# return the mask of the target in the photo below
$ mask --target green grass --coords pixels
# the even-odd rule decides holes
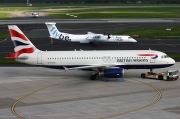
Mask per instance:
[[[9,59],[4,57],[0,57],[0,64],[20,64],[22,63],[12,60]]]
[[[122,31],[113,33],[114,35],[118,35],[122,34],[120,35],[124,34],[132,36],[133,35],[137,35],[141,38],[167,38],[165,37],[170,38],[180,38],[180,26],[172,26],[174,27],[169,27],[169,28],[173,29],[171,31],[167,31],[166,28],[168,27],[155,28],[142,29],[132,30]]]
[[[52,2],[48,3],[32,3],[33,7],[38,7],[40,6],[45,7],[49,6],[47,7],[52,6],[180,6],[179,4],[129,4],[113,3],[83,3],[77,4],[71,3],[67,4],[57,3],[59,2],[55,3]],[[25,1],[24,3],[2,3],[1,2],[0,7],[23,7],[27,5]]]
[[[180,59],[180,54],[168,54],[168,56],[174,59]]]
[[[18,11],[31,10],[35,10],[46,9],[46,7],[1,7],[0,10],[0,12],[6,12],[10,11],[8,12],[13,11]]]
[[[33,7],[27,7],[25,3],[21,3],[23,4],[2,4],[0,8],[0,19],[11,19],[10,12],[22,11],[31,10],[53,9],[55,10],[47,12],[48,14],[59,18],[70,19],[75,18],[71,16],[67,16],[66,14],[72,14],[78,16],[76,19],[82,19],[91,18],[89,19],[96,18],[180,18],[180,11],[179,7],[180,5],[175,5],[165,4],[161,5],[153,4],[155,6],[164,6],[164,7],[146,8],[114,8],[94,9],[90,8],[85,10],[57,10],[55,9],[67,8],[78,7],[91,6],[95,5],[96,6],[106,6],[110,4],[61,4],[57,3],[58,4],[50,3],[49,4],[43,3],[42,4],[38,3],[34,4]],[[148,6],[151,4],[111,4],[110,5],[123,6]],[[17,7],[13,7],[12,6],[14,6],[13,5]],[[10,6],[12,7],[6,7],[8,6]],[[22,7],[18,7],[16,6],[20,6]],[[170,7],[165,7],[167,6],[169,6]]]
[[[11,15],[8,13],[1,13],[0,11],[0,19],[3,20],[8,20],[12,19]]]
[[[0,41],[5,39],[9,36],[9,32],[0,32]]]
[[[156,8],[115,8],[97,9],[79,10],[67,10],[62,11],[58,10],[59,11],[54,11],[46,12],[50,15],[60,18],[74,18],[65,14],[72,14],[78,16],[77,18],[85,19],[86,18],[121,18],[180,18],[180,11],[179,7],[158,7]]]

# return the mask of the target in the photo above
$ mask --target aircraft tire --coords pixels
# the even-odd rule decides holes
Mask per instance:
[[[145,74],[143,72],[141,75],[141,78],[145,78]]]
[[[96,80],[96,75],[91,75],[90,78],[92,80]]]
[[[163,80],[163,76],[161,75],[159,75],[158,78],[159,80]]]

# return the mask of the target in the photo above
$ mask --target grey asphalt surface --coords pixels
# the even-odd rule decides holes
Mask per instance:
[[[64,72],[63,70],[58,70],[39,67],[0,67],[0,119],[17,119],[17,116],[13,115],[12,110],[15,110],[16,114],[17,114],[26,119],[101,119],[149,119],[180,119],[180,105],[179,100],[180,96],[179,89],[180,80],[174,81],[166,81],[151,79],[144,79],[140,78],[140,73],[150,71],[148,70],[125,70],[124,78],[126,82],[119,82],[114,79],[109,79],[109,82],[104,82],[99,78],[93,82],[89,78],[92,72],[78,71],[76,70]],[[180,70],[180,63],[176,63],[175,65],[169,68],[155,69],[155,72],[163,72],[169,69],[175,69]],[[157,87],[157,92],[152,86]],[[17,100],[18,101],[14,108],[14,105]]]
[[[85,23],[180,23],[180,18],[140,18],[124,19],[125,18],[121,19],[59,19],[51,18],[47,18],[47,16],[43,17],[44,16],[37,18],[32,18],[28,16],[29,17],[19,18],[16,19],[15,17],[15,20],[0,20],[0,24],[38,24],[46,22],[50,22],[63,23],[74,23],[72,24],[78,23],[82,23],[80,24]]]

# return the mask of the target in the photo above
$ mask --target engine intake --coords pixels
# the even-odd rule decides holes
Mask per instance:
[[[109,69],[102,71],[104,72],[99,72],[99,76],[105,77],[108,78],[118,78],[122,77],[124,73],[124,69],[122,68],[116,68],[114,69]]]

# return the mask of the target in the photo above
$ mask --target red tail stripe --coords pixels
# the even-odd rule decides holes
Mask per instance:
[[[14,60],[20,55],[24,53],[28,53],[29,54],[34,52],[34,48],[27,48],[25,49],[19,50],[19,51],[14,53],[8,54],[7,53],[6,57],[12,60]]]
[[[10,53],[12,54],[8,54],[7,53],[6,58],[12,59],[10,60],[15,60],[17,57],[17,53]]]
[[[12,37],[18,37],[26,41],[28,41],[27,37],[24,35],[12,29],[9,30]]]
[[[156,54],[138,54],[138,56],[156,56]]]

